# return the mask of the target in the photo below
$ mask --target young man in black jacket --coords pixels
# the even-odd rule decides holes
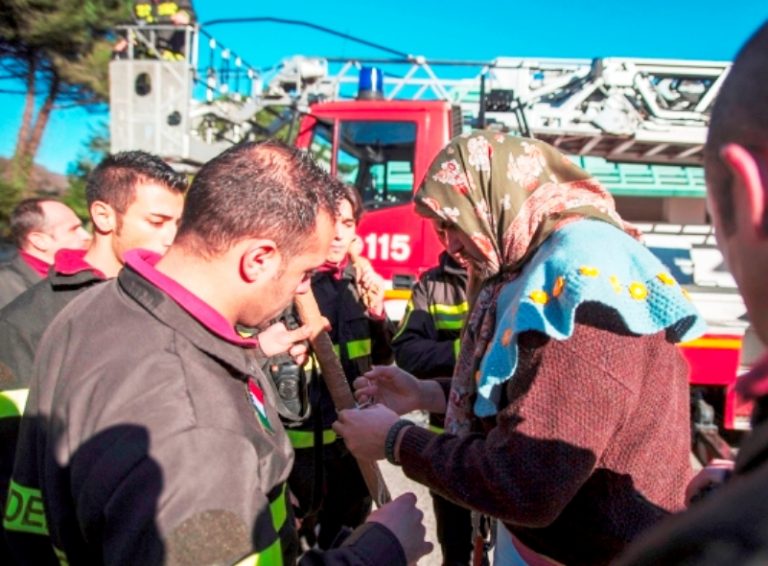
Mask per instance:
[[[325,261],[311,278],[311,288],[322,314],[330,323],[329,333],[349,383],[371,368],[373,364],[389,364],[394,360],[391,344],[394,327],[385,314],[383,281],[366,260],[351,257],[350,249],[356,238],[356,227],[363,213],[361,198],[353,187],[339,183],[336,193],[337,213],[331,245]],[[310,544],[314,541],[315,528],[319,530],[316,541],[320,548],[329,548],[343,528],[354,528],[362,523],[371,510],[371,499],[354,457],[348,452],[342,440],[337,438],[330,427],[336,419],[335,407],[320,373],[308,385],[308,401],[311,406],[311,416],[305,421],[286,429],[296,452],[294,468],[288,484],[299,502],[299,514],[305,515],[302,533]],[[316,360],[312,358],[304,371],[311,377]]]

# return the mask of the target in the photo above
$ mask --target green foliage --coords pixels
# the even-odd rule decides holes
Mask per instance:
[[[86,196],[86,187],[87,177],[96,166],[109,152],[110,143],[108,125],[102,122],[98,127],[92,130],[83,150],[78,156],[77,161],[71,165],[68,174],[69,188],[61,200],[66,204],[71,207],[80,218],[85,221],[89,221],[89,214]]]
[[[115,25],[131,21],[132,0],[3,0],[0,12],[0,57],[6,70],[26,87],[26,106],[10,171],[6,178],[21,186],[26,192],[31,167],[51,111],[58,105],[66,104],[89,105],[104,103],[108,96],[108,70]],[[41,93],[45,97],[41,105],[36,99]]]
[[[22,190],[20,186],[6,179],[0,178],[0,237],[5,236],[8,232],[10,213],[15,205],[21,199]]]

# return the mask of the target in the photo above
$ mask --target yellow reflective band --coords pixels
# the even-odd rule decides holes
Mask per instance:
[[[348,357],[350,360],[365,356],[370,355],[371,351],[371,339],[363,339],[361,340],[350,341],[346,344]]]
[[[463,327],[464,321],[462,320],[443,320],[438,318],[435,322],[435,326],[437,330],[459,330]]]
[[[459,355],[461,348],[461,340],[462,339],[458,338],[454,340],[453,349],[454,353],[454,357],[458,360]]]
[[[413,300],[409,300],[406,306],[405,312],[398,329],[392,339],[394,340],[400,337],[400,336],[406,328],[408,324],[411,315],[414,310]]]
[[[151,5],[142,3],[143,4],[135,4],[135,10],[136,16],[140,19],[146,19],[151,17]]]
[[[293,447],[296,449],[310,448],[314,446],[314,432],[301,430],[286,429],[287,434]],[[332,443],[337,439],[337,435],[331,428],[322,432],[322,441],[325,446]]]
[[[435,425],[429,424],[428,427],[429,430],[438,434],[442,434],[445,432],[444,428],[439,427]]]
[[[53,550],[61,566],[69,566],[69,563],[65,553],[60,549],[54,546],[53,545]]]
[[[178,5],[174,2],[164,2],[159,4],[158,5],[157,10],[159,16],[171,16],[175,14],[179,11]]]
[[[28,387],[20,389],[0,391],[0,418],[19,417],[23,414],[29,391]]]
[[[466,314],[469,309],[468,302],[465,301],[457,305],[437,304],[429,305],[428,309],[431,314],[460,315]]]
[[[44,511],[44,507],[41,490],[23,486],[11,480],[9,487],[3,525],[6,530],[48,536],[47,522]]]
[[[270,513],[272,518],[273,526],[277,534],[277,539],[265,549],[259,552],[250,555],[235,563],[235,566],[282,566],[283,560],[281,543],[279,532],[285,523],[287,518],[286,488],[286,484],[283,484],[280,494],[274,501],[270,502]]]
[[[337,344],[332,344],[332,346],[333,350],[337,357],[339,357],[339,351],[340,353],[339,345]]]
[[[435,321],[435,325],[438,330],[460,330],[463,326],[464,320],[468,311],[468,302],[465,301],[457,305],[435,304],[429,305],[428,310]]]
[[[275,531],[279,533],[285,522],[287,517],[286,491],[287,485],[283,484],[280,494],[275,500],[270,503],[270,511]]]
[[[385,300],[407,300],[411,297],[412,293],[411,289],[387,289],[384,293]]]

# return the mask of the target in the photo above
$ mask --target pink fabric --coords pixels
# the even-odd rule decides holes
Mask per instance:
[[[254,348],[258,346],[258,339],[241,337],[234,328],[221,314],[180,284],[169,277],[158,271],[154,267],[161,257],[159,254],[146,250],[136,249],[125,254],[126,264],[152,284],[168,295],[181,307],[211,332],[221,338],[231,343],[245,347]]]
[[[346,256],[342,261],[338,263],[334,263],[326,261],[322,266],[318,267],[316,271],[322,273],[329,273],[333,278],[335,280],[339,281],[342,277],[345,270],[349,262],[349,256]]]
[[[737,392],[743,396],[750,399],[755,399],[764,396],[768,394],[768,355],[765,355],[749,372],[741,376],[737,382],[736,387]]]
[[[102,279],[107,279],[103,273],[92,266],[83,259],[87,250],[62,249],[57,252],[54,262],[54,268],[55,272],[64,275],[74,275],[83,271],[92,271],[98,277]]]
[[[19,249],[18,253],[24,262],[42,278],[47,276],[50,265],[46,262],[28,253],[23,250]]]

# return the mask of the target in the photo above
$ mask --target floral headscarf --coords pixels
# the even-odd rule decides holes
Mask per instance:
[[[586,217],[604,220],[638,237],[638,231],[623,222],[616,212],[613,198],[600,183],[551,146],[540,141],[484,131],[476,131],[453,139],[436,157],[415,197],[416,211],[423,216],[448,222],[471,238],[488,262],[479,271],[473,270],[470,282],[470,297],[474,304],[466,326],[461,351],[454,374],[447,412],[446,429],[453,433],[467,433],[470,427],[472,400],[475,394],[475,374],[494,332],[496,298],[505,283],[515,278],[525,263],[551,234],[568,223]]]

